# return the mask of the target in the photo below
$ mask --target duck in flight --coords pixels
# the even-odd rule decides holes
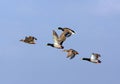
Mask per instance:
[[[76,50],[72,49],[68,49],[70,50],[64,50],[62,51],[67,52],[67,58],[73,59],[75,56],[79,54]]]
[[[36,39],[37,41],[37,38],[33,36],[29,36],[28,38],[26,35],[25,39],[21,39],[20,41],[30,44],[36,44],[35,41]]]
[[[66,35],[65,37],[64,31],[59,37],[55,30],[54,29],[52,34],[54,43],[53,44],[49,43],[47,43],[47,46],[50,46],[55,48],[62,49],[65,47],[61,45],[63,44],[63,43],[66,39]]]
[[[69,28],[65,27],[66,28],[58,27],[58,30],[62,30],[65,34],[66,37],[69,37],[73,34],[75,34],[75,31]]]
[[[91,57],[89,58],[82,58],[82,60],[84,60],[94,63],[99,64],[97,63],[101,63],[101,60],[100,62],[99,57],[101,57],[101,55],[97,53],[92,53]]]

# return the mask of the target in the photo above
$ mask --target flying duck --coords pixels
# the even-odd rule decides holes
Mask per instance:
[[[94,63],[99,64],[97,63],[101,63],[101,61],[97,58],[101,57],[101,55],[97,53],[92,53],[91,57],[89,58],[82,58],[82,60],[84,60]]]
[[[69,37],[73,34],[75,34],[75,31],[69,28],[65,27],[66,28],[58,27],[58,30],[62,30],[66,35],[64,36]]]
[[[59,37],[57,33],[55,33],[57,32],[53,30],[53,39],[54,43],[53,44],[49,43],[47,43],[47,46],[50,46],[55,48],[62,49],[65,47],[61,45],[63,44],[63,43],[66,39],[66,37],[64,33],[62,33]]]
[[[36,40],[38,39],[32,36],[27,37],[26,35],[25,39],[21,39],[20,41],[30,44],[36,44],[35,41]]]
[[[79,54],[76,50],[72,49],[68,49],[70,50],[63,50],[63,51],[68,53],[67,56],[67,58],[73,59],[75,56],[75,55]]]

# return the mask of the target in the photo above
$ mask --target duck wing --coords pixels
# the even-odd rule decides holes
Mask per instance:
[[[79,54],[76,50],[71,51],[76,55]]]
[[[101,58],[101,55],[97,53],[94,53],[94,56],[96,56],[97,60],[100,56]]]
[[[66,32],[62,32],[61,36],[60,34],[59,40],[58,40],[60,45],[62,45],[65,40],[66,40],[66,35],[65,37]]]
[[[53,30],[53,40],[55,45],[59,45],[59,41],[58,40],[59,38],[57,33]]]
[[[64,28],[64,30],[65,30],[72,34],[75,34],[75,31],[69,28]]]
[[[94,53],[92,53],[91,58],[93,60],[98,60],[98,59],[100,56],[100,54]]]
[[[31,41],[29,42],[34,41],[34,37],[33,36],[29,36],[28,39],[28,41]]]
[[[24,40],[25,42],[29,42],[29,37],[26,36]]]
[[[97,57],[96,56],[92,54],[91,56],[91,60],[97,60]]]
[[[64,52],[67,52],[67,57],[71,57],[74,56],[73,52],[70,50],[64,50]]]
[[[68,55],[70,58],[71,59],[73,59],[75,56],[76,55],[73,50],[69,50]]]
[[[73,33],[74,34],[76,33],[74,31],[67,28],[64,28],[64,31],[63,31],[66,37],[70,37]]]

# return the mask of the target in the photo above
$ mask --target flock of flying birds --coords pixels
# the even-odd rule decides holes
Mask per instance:
[[[63,45],[64,41],[67,41],[65,40],[71,36],[71,35],[75,34],[75,31],[69,28],[66,28],[58,27],[58,30],[61,30],[62,32],[60,36],[59,37],[55,30],[54,29],[52,33],[53,37],[53,41],[55,42],[51,43],[47,43],[47,46],[50,46],[54,48],[60,49],[64,49],[63,51],[66,52],[67,52],[67,58],[72,59],[77,55],[79,54],[76,50],[72,49],[68,49],[67,51],[66,48],[65,50]],[[99,57],[101,57],[101,55],[97,53],[92,53],[91,57],[89,58],[81,58],[81,60],[85,60],[93,63],[97,63],[95,64],[101,63],[101,60],[100,62]],[[36,40],[38,39],[33,36],[31,36],[27,37],[26,35],[25,39],[21,39],[20,41],[30,44],[36,44],[35,41]]]

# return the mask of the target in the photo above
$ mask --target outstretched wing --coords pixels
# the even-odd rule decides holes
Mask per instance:
[[[72,34],[75,34],[75,31],[69,28],[63,28],[68,31]]]
[[[33,36],[29,36],[28,39],[30,41],[34,41],[34,37]]]
[[[57,33],[53,30],[53,38],[54,44],[58,45],[59,44],[58,39],[59,38]]]
[[[94,53],[94,54],[97,58],[101,57],[101,55],[97,53]]]
[[[95,60],[99,60],[98,59],[100,56],[100,54],[94,53],[92,53],[91,58],[91,59]]]
[[[31,41],[30,40],[29,37],[26,36],[24,41],[27,42]]]
[[[62,32],[64,32],[66,37],[70,37],[72,34],[76,34],[74,33],[76,32],[68,28],[64,28],[64,31]]]
[[[65,34],[67,34],[63,31],[60,36],[59,39],[59,43],[61,46],[66,39],[66,37]]]

